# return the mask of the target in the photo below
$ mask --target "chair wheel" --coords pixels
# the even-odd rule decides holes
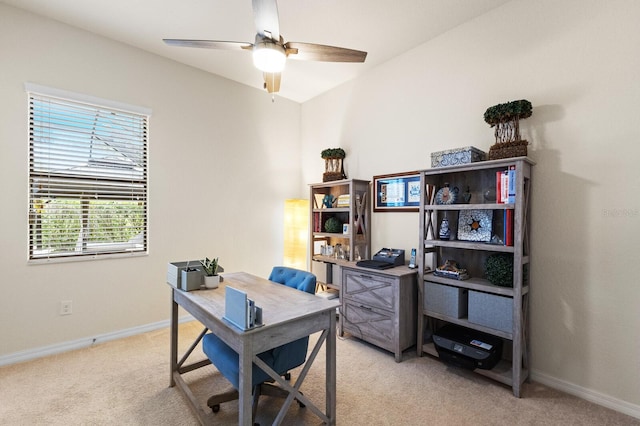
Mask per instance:
[[[291,376],[290,372],[286,372],[284,376],[285,380],[290,381],[291,377]]]
[[[211,405],[212,412],[215,413],[219,412],[220,410],[220,404],[216,404],[212,406]]]

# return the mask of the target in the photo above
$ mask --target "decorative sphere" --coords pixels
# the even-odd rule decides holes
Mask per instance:
[[[331,217],[326,221],[324,225],[325,229],[326,232],[333,233],[337,233],[342,232],[342,224],[340,220],[339,220],[335,217]]]

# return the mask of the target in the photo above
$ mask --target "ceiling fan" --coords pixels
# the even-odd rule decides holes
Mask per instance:
[[[257,32],[254,43],[246,42],[204,40],[162,39],[166,44],[174,46],[230,50],[241,50],[252,51],[254,65],[263,72],[264,86],[268,93],[277,93],[280,88],[281,75],[287,58],[303,60],[333,62],[364,62],[367,52],[338,47],[302,42],[285,42],[280,32],[277,5],[276,0],[252,0],[254,18]]]

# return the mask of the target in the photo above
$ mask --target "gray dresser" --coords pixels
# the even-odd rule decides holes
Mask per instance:
[[[416,271],[405,266],[396,267],[385,270],[378,270],[358,267],[354,265],[342,265],[342,290],[341,294],[342,310],[342,331],[394,353],[396,362],[400,362],[404,350],[416,344],[417,302],[417,296]]]

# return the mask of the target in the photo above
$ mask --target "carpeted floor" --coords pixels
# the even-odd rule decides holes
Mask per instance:
[[[346,338],[337,341],[337,424],[345,425],[640,425],[640,420],[616,412],[535,383],[525,383],[522,398],[514,398],[509,388],[473,373],[449,367],[430,357],[417,357],[414,350],[405,351],[403,363],[395,363],[393,355],[356,339]],[[0,425],[197,425],[196,421],[182,395],[174,388],[169,388],[169,329],[163,329],[58,355],[0,368]],[[185,378],[206,409],[206,400],[209,395],[232,386],[211,366],[185,374]],[[320,354],[301,390],[320,407],[324,407],[324,357]],[[291,425],[318,425],[322,422],[310,411],[292,404],[284,423]],[[267,397],[261,399],[257,421],[264,425],[271,424],[282,401]],[[220,413],[214,414],[208,411],[212,424],[237,424],[237,402],[223,404]],[[185,350],[202,329],[197,322],[181,324],[180,346]],[[205,358],[198,347],[194,356]]]

